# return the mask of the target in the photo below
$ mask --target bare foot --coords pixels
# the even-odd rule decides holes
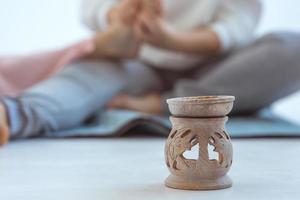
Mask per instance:
[[[112,100],[108,106],[109,108],[120,109],[125,109],[152,114],[158,114],[158,115],[162,114],[161,99],[160,95],[156,94],[152,93],[154,94],[150,94],[143,96],[138,97],[134,96],[130,96],[125,94],[118,95],[113,101]]]
[[[2,146],[6,144],[7,142],[8,144],[9,138],[9,130],[8,125],[6,112],[4,107],[0,102],[0,146]]]
[[[89,57],[96,58],[108,58],[113,59],[128,58],[132,58],[136,57],[137,54],[139,49],[140,43],[131,27],[123,24],[119,24],[117,25],[111,26],[106,32],[102,32],[95,35],[94,40],[96,45],[96,49],[95,50]]]

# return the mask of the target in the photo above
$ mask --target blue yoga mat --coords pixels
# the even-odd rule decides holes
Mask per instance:
[[[62,131],[51,133],[51,137],[86,137],[90,136],[97,137],[107,137],[120,136],[137,127],[144,127],[149,133],[149,129],[154,132],[167,136],[170,130],[171,125],[167,117],[163,117],[123,110],[111,110],[97,114],[93,119],[81,126],[70,130]],[[227,129],[231,136],[232,137],[259,137],[292,136],[300,136],[300,126],[276,117],[275,115],[262,113],[256,116],[238,117],[231,117],[227,125]]]

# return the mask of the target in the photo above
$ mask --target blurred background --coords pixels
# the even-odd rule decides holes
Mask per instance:
[[[0,0],[0,55],[20,54],[47,49],[52,49],[64,46],[92,34],[81,24],[79,10],[80,0],[28,0],[24,1],[16,0]],[[257,32],[257,36],[274,31],[283,30],[300,31],[300,14],[299,9],[300,5],[300,1],[294,0],[263,0],[264,8],[264,15]],[[272,106],[273,110],[279,115],[285,118],[300,124],[300,92],[299,92],[276,103]],[[255,96],[252,100],[255,101]]]

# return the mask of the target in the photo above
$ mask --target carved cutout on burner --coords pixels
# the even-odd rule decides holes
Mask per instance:
[[[180,136],[182,138],[186,137],[187,136],[191,133],[191,130],[187,129],[189,130],[185,130]]]
[[[209,144],[214,145],[215,143],[215,139],[212,137],[210,137],[209,140]]]
[[[220,138],[220,139],[224,137],[221,133],[215,132],[215,135]]]
[[[218,152],[215,151],[215,146],[211,145],[213,144],[208,143],[207,147],[208,151],[208,156],[210,161],[219,161],[220,156]]]
[[[224,136],[225,134],[226,139],[230,140],[230,138],[229,134],[225,131],[223,131]]]
[[[193,146],[191,150],[188,150],[183,153],[183,156],[185,159],[198,160],[199,156],[199,144],[195,144],[197,145]]]
[[[177,162],[176,159],[173,163],[172,168],[178,170],[179,170],[177,167]]]
[[[170,134],[170,138],[174,138],[175,134],[176,136],[177,130],[175,129],[174,128]]]
[[[167,167],[171,168],[170,167],[169,160],[166,160],[166,163]]]
[[[191,151],[193,148],[193,151],[197,149],[199,154],[199,145],[198,148],[193,146],[195,146],[198,144],[198,140],[195,134],[192,133],[190,129],[178,127],[179,128],[174,128],[171,132],[167,142],[166,155],[166,160],[167,166],[173,169],[178,170],[186,168],[195,168],[196,166],[196,160],[199,158],[197,157],[194,159],[188,159],[188,158],[184,156],[185,152]]]
[[[208,140],[209,145],[210,145],[214,147],[212,151],[217,153],[218,153],[218,162],[221,167],[227,168],[231,166],[232,152],[232,147],[230,143],[230,139],[228,135],[225,131],[220,132],[222,133],[215,132]],[[212,152],[208,150],[209,154]],[[211,160],[211,156],[209,155],[210,160]],[[226,155],[223,154],[226,153]]]
[[[184,127],[175,127],[171,132],[166,145],[166,163],[168,167],[174,170],[195,169],[198,161],[209,161],[211,165],[225,168],[229,168],[231,166],[232,152],[232,148],[230,143],[230,139],[228,135],[225,131],[213,132],[208,139],[208,144],[203,140],[199,141],[198,135],[194,133],[191,129]]]

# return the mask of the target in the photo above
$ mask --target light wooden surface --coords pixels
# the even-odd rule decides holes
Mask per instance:
[[[300,174],[299,170],[300,160],[299,154],[300,150],[300,139],[271,139],[233,140],[234,148],[234,163],[229,174],[233,180],[234,184],[232,188],[224,190],[203,192],[204,191],[183,191],[166,188],[163,183],[169,173],[164,162],[164,146],[165,138],[121,138],[117,139],[83,139],[55,140],[43,139],[14,142],[10,144],[5,148],[0,150],[0,200],[41,200],[54,199],[91,200],[128,199],[132,200],[139,199],[172,200],[181,199],[203,199],[207,200],[214,199],[240,200],[251,199],[300,199]]]

